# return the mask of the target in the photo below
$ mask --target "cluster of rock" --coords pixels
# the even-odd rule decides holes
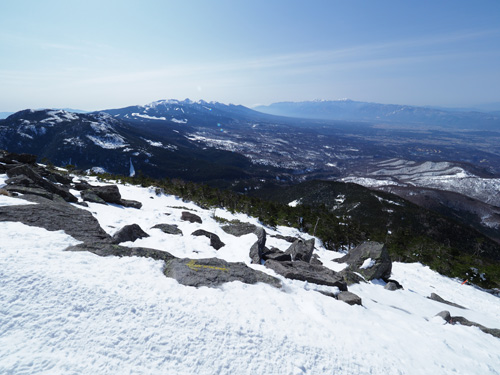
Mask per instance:
[[[129,248],[118,244],[150,236],[136,224],[128,225],[120,229],[111,237],[100,226],[96,219],[89,212],[69,203],[84,205],[88,202],[103,204],[113,204],[140,209],[141,202],[123,199],[116,185],[94,186],[85,181],[75,181],[71,177],[36,164],[36,157],[32,155],[11,153],[0,151],[0,173],[6,173],[9,178],[6,182],[5,192],[12,195],[23,194],[23,198],[39,203],[35,205],[12,206],[0,207],[0,221],[20,221],[29,225],[40,226],[50,230],[63,230],[84,243],[67,249],[71,251],[88,251],[103,256],[111,255],[124,256],[144,256],[165,261],[164,275],[174,278],[182,284],[196,286],[216,286],[225,282],[237,280],[247,283],[264,282],[274,286],[280,286],[279,280],[262,272],[254,270],[243,263],[230,263],[217,258],[199,259],[179,259],[164,251],[146,248]],[[364,243],[340,260],[349,264],[345,271],[337,272],[323,266],[314,253],[314,239],[305,240],[300,238],[286,237],[278,237],[290,243],[286,251],[266,247],[266,231],[261,227],[246,222],[222,226],[223,230],[232,235],[237,236],[253,233],[258,237],[249,253],[253,263],[262,264],[285,278],[306,281],[316,284],[337,287],[341,292],[334,297],[352,304],[361,304],[361,299],[346,290],[350,283],[377,278],[387,279],[390,275],[391,263],[386,249],[382,244],[372,243]],[[209,237],[211,247],[218,250],[225,245],[217,235],[203,229],[196,229],[191,235]],[[184,235],[176,225],[160,223],[152,227],[173,235]],[[183,211],[180,220],[202,224],[202,219],[192,212]],[[84,202],[80,202],[71,192],[72,188],[79,191]],[[368,258],[370,262],[369,267],[365,267]]]
[[[361,298],[347,290],[349,284],[381,278],[388,281],[389,290],[394,290],[402,287],[399,283],[389,280],[392,264],[386,247],[382,244],[374,242],[366,242],[351,251],[338,261],[349,265],[341,272],[336,272],[324,266],[313,253],[315,245],[314,239],[305,240],[298,238],[280,236],[279,238],[291,243],[287,250],[283,251],[276,248],[266,248],[266,233],[264,229],[248,223],[236,223],[221,228],[228,233],[237,236],[253,233],[257,236],[257,240],[252,246],[249,252],[252,263],[264,265],[278,274],[290,279],[305,281],[316,284],[336,287],[341,291],[335,297],[350,304],[362,304]]]
[[[0,150],[0,173],[6,173],[9,178],[3,193],[14,196],[22,193],[23,199],[38,203],[33,205],[5,206],[0,208],[0,221],[17,221],[25,224],[44,228],[50,231],[62,230],[83,243],[66,249],[68,251],[88,251],[101,256],[140,256],[165,261],[164,275],[174,278],[181,284],[193,286],[217,286],[223,283],[236,280],[250,284],[261,282],[277,287],[281,286],[281,281],[262,272],[254,270],[243,263],[231,263],[217,258],[201,259],[180,259],[165,251],[148,248],[119,246],[123,242],[132,241],[149,236],[136,224],[128,225],[122,228],[112,237],[105,232],[91,213],[78,207],[89,202],[105,204],[114,204],[138,209],[142,206],[140,202],[123,199],[116,185],[94,186],[84,181],[74,182],[73,178],[36,164],[36,157],[32,155],[10,153]],[[191,233],[196,236],[205,236],[209,238],[213,247],[219,249],[224,245],[216,234],[200,229]],[[160,224],[153,227],[172,234],[183,235],[176,225]],[[183,211],[181,219],[201,223],[199,216]],[[79,201],[69,190],[79,190],[84,203]]]

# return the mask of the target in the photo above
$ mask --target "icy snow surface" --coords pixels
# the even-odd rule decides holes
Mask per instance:
[[[18,223],[2,222],[0,228],[0,374],[381,374],[500,374],[500,340],[475,328],[444,324],[435,314],[445,309],[491,328],[500,328],[500,299],[440,275],[419,264],[394,263],[392,277],[400,282],[406,289],[391,292],[384,289],[381,281],[351,286],[350,290],[363,298],[363,306],[351,306],[315,291],[316,285],[282,279],[285,287],[281,290],[263,284],[251,285],[233,282],[216,289],[186,287],[162,275],[163,262],[137,257],[100,257],[90,253],[69,253],[62,250],[77,241],[61,231],[52,232]],[[258,223],[255,219],[221,210],[205,210],[170,196],[154,194],[154,189],[120,186],[123,198],[139,200],[144,204],[140,210],[113,205],[89,204],[88,210],[96,216],[105,230],[112,234],[125,224],[137,223],[152,236],[126,245],[156,247],[184,257],[203,257],[216,256],[232,261],[250,262],[247,251],[256,239],[252,233],[238,238],[222,232],[212,216]],[[210,247],[208,238],[189,235],[199,227],[217,233],[226,246],[217,251]],[[326,266],[339,269],[343,266],[330,261],[342,254],[327,251],[317,243],[317,253]],[[178,224],[184,236],[169,235],[150,227],[159,223]],[[470,309],[462,310],[427,299],[432,292]],[[179,221],[182,210],[189,210],[201,216],[203,224]],[[290,244],[268,236],[268,245],[285,250]],[[268,228],[268,234],[298,235],[294,229],[278,227],[276,232]],[[273,274],[260,265],[252,265],[257,269]]]

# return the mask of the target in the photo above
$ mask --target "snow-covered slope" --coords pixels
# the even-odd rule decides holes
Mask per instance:
[[[315,291],[333,289],[285,279],[260,265],[250,266],[280,278],[285,286],[279,290],[266,284],[249,285],[234,281],[216,289],[186,287],[162,275],[162,262],[144,258],[99,257],[90,253],[64,252],[65,247],[78,242],[63,232],[52,232],[18,223],[4,222],[0,226],[0,374],[60,374],[77,373],[100,374],[447,374],[500,374],[500,340],[475,328],[446,324],[434,315],[445,309],[491,328],[500,328],[500,299],[454,280],[443,277],[419,264],[394,263],[392,277],[404,285],[404,290],[392,291],[384,290],[382,281],[350,286],[350,290],[363,298],[363,306],[351,306]],[[89,204],[88,208],[110,235],[126,224],[138,223],[151,237],[122,245],[155,247],[176,255],[193,258],[215,256],[229,260],[250,263],[248,250],[257,237],[252,234],[237,238],[222,231],[214,216],[259,224],[256,219],[219,210],[206,210],[171,196],[157,195],[154,188],[119,186],[122,198],[142,201],[141,210],[114,205]],[[226,245],[217,252],[210,246],[208,238],[188,235],[199,228],[216,233]],[[325,265],[338,270],[342,266],[329,261],[343,254],[326,251],[317,243],[317,253]],[[159,222],[178,225],[185,236],[169,235],[150,227]],[[187,208],[203,218],[203,224],[180,221],[180,213]],[[464,310],[427,299],[433,293],[468,308]],[[266,227],[268,234],[299,235],[294,229],[278,227],[276,231]],[[268,245],[284,250],[289,245],[282,240],[268,236]],[[17,203],[6,199],[1,204]]]
[[[397,186],[409,186],[430,188],[454,192],[476,199],[485,203],[500,207],[500,178],[486,178],[478,176],[466,170],[456,163],[444,162],[434,162],[430,161],[422,162],[418,162],[400,159],[391,159],[376,163],[372,168],[373,170],[366,173],[362,176],[355,175],[342,178],[342,181],[356,183],[366,187]]]

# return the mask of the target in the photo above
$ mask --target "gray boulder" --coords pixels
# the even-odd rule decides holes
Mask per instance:
[[[125,207],[138,209],[142,208],[142,203],[138,201],[132,200],[121,199],[119,204]]]
[[[348,254],[341,258],[335,260],[336,262],[343,263],[347,263],[350,270],[361,274],[366,280],[381,279],[387,279],[390,277],[392,268],[392,263],[388,252],[384,244],[376,242],[365,242],[350,251]]]
[[[314,239],[307,240],[305,241],[301,239],[297,239],[285,252],[286,254],[290,255],[292,261],[299,260],[309,263],[311,259],[314,248],[315,243]]]
[[[464,317],[458,316],[451,316],[450,311],[442,311],[435,316],[439,316],[444,319],[447,323],[452,324],[458,324],[466,326],[470,326],[479,328],[483,332],[489,334],[495,337],[500,338],[500,329],[489,328],[484,326],[480,324],[469,320]]]
[[[353,293],[348,291],[342,291],[337,295],[337,299],[346,303],[350,305],[362,305],[362,300],[360,297]]]
[[[394,291],[398,289],[398,288],[397,284],[391,281],[387,283],[384,287],[385,290]]]
[[[105,186],[92,186],[92,191],[103,200],[108,203],[122,204],[121,203],[121,195],[119,191],[119,189],[117,185],[107,185]]]
[[[314,265],[303,261],[282,261],[282,262],[270,259],[265,262],[265,266],[273,270],[277,273],[289,279],[305,281],[321,285],[334,286],[338,287],[342,291],[347,291],[347,285],[340,275],[326,267],[318,265]]]
[[[191,234],[194,236],[205,236],[209,238],[210,240],[210,244],[214,249],[218,250],[224,246],[226,246],[225,245],[216,234],[209,232],[205,230],[200,229],[195,231]]]
[[[164,273],[166,276],[176,279],[180,284],[198,287],[202,286],[215,287],[227,282],[238,281],[249,284],[254,284],[260,282],[266,283],[275,287],[282,287],[279,280],[262,272],[251,269],[243,263],[230,263],[218,258],[209,258],[207,259],[174,259],[166,262]]]
[[[247,234],[256,233],[257,229],[257,226],[253,224],[240,222],[241,223],[233,223],[222,226],[221,229],[225,231],[226,233],[239,237]]]
[[[182,231],[179,229],[177,225],[173,224],[158,224],[152,227],[153,228],[159,229],[162,231],[167,234],[178,235],[183,235]]]
[[[181,215],[181,220],[186,221],[188,221],[192,223],[202,223],[202,219],[197,215],[187,211],[183,211]]]
[[[135,224],[126,225],[113,235],[112,239],[112,243],[116,244],[129,241],[133,242],[138,239],[143,238],[149,237],[149,235],[141,229],[139,225]]]

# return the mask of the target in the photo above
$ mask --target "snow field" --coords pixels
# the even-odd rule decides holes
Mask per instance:
[[[11,374],[337,374],[500,374],[500,340],[475,328],[447,325],[433,315],[445,309],[491,328],[500,328],[500,299],[440,275],[419,264],[393,263],[393,277],[406,288],[392,292],[383,289],[383,281],[354,285],[348,289],[362,297],[364,306],[351,306],[316,292],[317,286],[280,277],[284,284],[282,291],[264,284],[250,285],[234,282],[215,289],[186,287],[162,275],[163,262],[137,257],[99,257],[90,253],[69,253],[61,250],[78,242],[66,234],[9,222],[0,224],[0,374]],[[239,238],[225,234],[211,215],[259,224],[255,219],[221,210],[205,210],[170,196],[155,196],[154,189],[120,185],[122,198],[140,200],[144,206],[139,210],[113,205],[89,204],[89,209],[111,235],[124,225],[136,223],[152,236],[125,245],[155,247],[181,257],[220,257],[230,261],[249,262],[248,251],[257,238],[251,234]],[[216,233],[226,245],[217,252],[209,246],[208,238],[189,236],[193,231],[200,228]],[[343,268],[330,259],[343,255],[324,250],[317,242],[317,253],[327,266],[337,270]],[[150,226],[161,223],[177,224],[185,236],[168,235]],[[181,212],[188,209],[203,218],[203,225],[180,221]],[[426,299],[432,292],[470,309],[464,310]],[[269,236],[275,231],[268,229],[267,244],[285,250],[289,244]],[[280,227],[276,230],[283,235],[298,235],[294,229]],[[251,265],[257,269],[274,274],[261,265]]]

